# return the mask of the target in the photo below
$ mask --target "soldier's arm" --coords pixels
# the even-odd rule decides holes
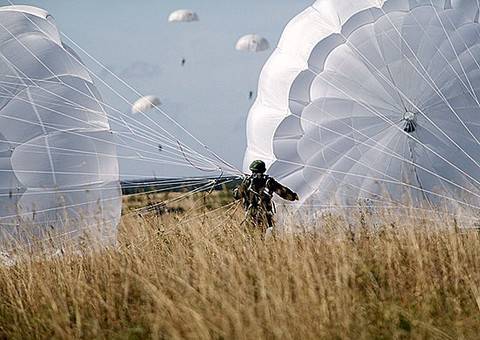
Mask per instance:
[[[286,200],[293,201],[295,201],[299,199],[298,195],[290,189],[282,185],[272,178],[271,177],[269,184],[269,189],[274,192],[282,198]]]
[[[243,198],[246,190],[246,185],[245,181],[241,181],[243,182],[233,191],[233,196],[235,199],[239,199]]]

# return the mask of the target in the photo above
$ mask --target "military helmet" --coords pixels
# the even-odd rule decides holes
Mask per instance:
[[[253,173],[262,173],[266,172],[266,163],[261,160],[256,160],[252,162],[249,168]]]

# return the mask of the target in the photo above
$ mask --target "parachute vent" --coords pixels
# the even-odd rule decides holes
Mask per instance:
[[[412,133],[415,132],[416,128],[416,121],[415,114],[411,112],[406,112],[404,116],[405,125],[404,127],[404,131],[408,133]]]

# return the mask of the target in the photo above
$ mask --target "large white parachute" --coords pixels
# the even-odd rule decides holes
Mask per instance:
[[[39,238],[49,235],[76,237],[91,237],[92,241],[102,244],[113,242],[121,211],[121,193],[119,183],[119,172],[115,146],[101,98],[88,71],[73,50],[63,44],[53,18],[43,10],[27,6],[0,7],[0,239],[4,240],[9,237],[17,240],[34,237]]]
[[[318,0],[288,24],[276,49],[264,67],[260,77],[258,96],[249,114],[247,126],[248,145],[244,162],[246,168],[253,159],[265,159],[269,166],[269,173],[299,193],[304,206],[354,205],[363,200],[383,205],[411,203],[424,206],[449,206],[478,209],[480,205],[480,33],[478,0]]]

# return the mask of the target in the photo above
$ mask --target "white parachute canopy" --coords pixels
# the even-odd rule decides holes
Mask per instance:
[[[241,37],[237,42],[235,48],[240,51],[257,52],[267,51],[270,47],[269,43],[267,39],[257,34],[248,34]]]
[[[170,22],[192,22],[200,20],[197,14],[197,13],[191,10],[185,9],[180,9],[173,12],[169,15],[168,20]]]
[[[131,109],[132,113],[146,113],[156,107],[161,105],[161,102],[159,98],[155,96],[151,95],[147,96],[144,96],[139,99],[133,104]]]
[[[0,9],[0,134],[0,239],[12,238],[16,240],[34,237],[41,238],[46,234],[57,234],[104,244],[114,242],[121,209],[121,194],[115,146],[101,98],[89,74],[77,55],[61,41],[59,32],[52,17],[42,9],[26,6],[7,6]]]
[[[245,169],[253,159],[263,159],[269,164],[269,173],[299,193],[303,207],[324,207],[332,204],[352,206],[366,200],[382,206],[410,203],[416,206],[466,208],[478,211],[480,204],[480,28],[478,21],[478,2],[474,0],[386,0],[319,0],[296,17],[288,24],[276,49],[264,67],[260,76],[258,97],[249,114],[247,125],[248,144],[244,161]]]

